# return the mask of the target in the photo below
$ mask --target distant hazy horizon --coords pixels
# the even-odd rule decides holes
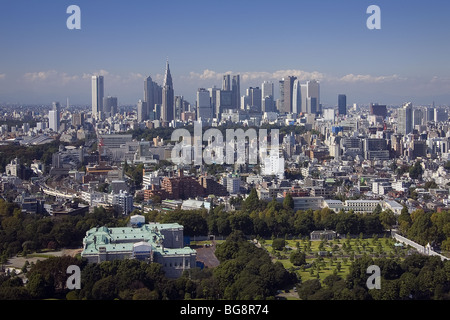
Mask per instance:
[[[90,75],[99,74],[105,77],[105,96],[116,96],[120,105],[133,105],[143,98],[144,79],[149,76],[162,85],[166,59],[170,61],[175,93],[194,105],[197,88],[221,87],[223,73],[240,74],[242,95],[249,86],[260,86],[263,81],[274,81],[276,99],[278,95],[278,81],[283,77],[293,75],[304,81],[315,79],[321,83],[321,102],[326,107],[336,106],[338,94],[347,94],[347,104],[367,104],[374,102],[395,106],[410,101],[415,105],[450,105],[450,43],[448,37],[450,26],[447,22],[450,3],[436,0],[424,2],[399,0],[395,1],[328,0],[312,1],[285,0],[277,1],[258,0],[214,2],[202,0],[190,1],[173,0],[165,1],[78,1],[38,2],[29,0],[3,1],[0,16],[0,103],[43,104],[59,101],[64,105],[68,97],[71,104],[89,105],[91,100]],[[367,6],[375,4],[381,8],[381,30],[370,30],[366,28]],[[77,4],[81,10],[81,30],[70,30],[66,28],[67,6]]]

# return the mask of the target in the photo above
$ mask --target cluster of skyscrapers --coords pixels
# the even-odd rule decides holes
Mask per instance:
[[[241,95],[240,75],[233,75],[227,74],[223,76],[221,88],[214,87],[210,88],[199,88],[196,95],[196,104],[192,106],[180,96],[175,96],[173,83],[168,60],[162,86],[153,81],[149,75],[144,81],[144,96],[137,104],[138,123],[149,120],[158,120],[169,123],[174,120],[207,120],[216,119],[220,121],[222,113],[244,111],[260,113],[273,112],[284,114],[292,113],[297,114],[303,113],[316,114],[321,113],[322,109],[320,102],[320,85],[318,81],[313,80],[302,83],[296,77],[290,76],[279,81],[279,98],[275,99],[274,82],[264,81],[260,87],[250,87]],[[92,110],[93,118],[100,120],[112,114],[117,108],[117,97],[104,97],[104,76],[92,76]]]
[[[118,102],[117,97],[110,97],[112,96],[104,97],[104,76],[92,76],[92,117],[97,120],[101,120],[105,118],[115,114],[118,112]]]

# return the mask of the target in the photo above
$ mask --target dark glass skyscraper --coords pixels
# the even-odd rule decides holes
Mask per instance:
[[[293,99],[293,92],[294,82],[297,78],[293,76],[290,76],[284,79],[284,88],[283,86],[284,92],[284,100],[283,109],[279,111],[282,113],[292,113],[293,107],[292,109]]]
[[[169,66],[169,62],[167,60],[165,76],[163,85],[162,94],[162,120],[164,121],[171,122],[174,118],[174,92],[172,79]]]
[[[341,117],[341,115],[346,115],[347,113],[347,99],[346,95],[342,94],[339,94],[338,97],[338,113]]]

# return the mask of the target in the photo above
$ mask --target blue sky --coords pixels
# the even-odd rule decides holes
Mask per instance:
[[[166,59],[169,58],[176,94],[183,95],[193,104],[197,87],[220,86],[222,73],[241,74],[241,93],[249,86],[257,86],[265,80],[277,82],[282,76],[295,75],[304,80],[315,78],[321,82],[322,102],[326,105],[336,105],[338,93],[347,93],[349,103],[367,104],[371,102],[394,104],[410,101],[416,104],[450,104],[450,23],[448,19],[450,3],[446,1],[364,0],[249,0],[239,1],[173,0],[163,1],[145,0],[117,1],[93,0],[49,1],[1,0],[0,23],[0,103],[50,103],[55,100],[86,104],[90,103],[90,74],[101,74],[105,76],[105,94],[118,96],[120,103],[135,103],[142,98],[144,77],[150,76],[161,84]],[[74,4],[81,8],[81,30],[66,29],[67,7]],[[366,29],[367,7],[374,4],[381,8],[381,30]]]

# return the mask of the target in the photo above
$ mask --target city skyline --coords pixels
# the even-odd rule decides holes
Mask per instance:
[[[450,105],[450,86],[449,67],[446,61],[450,51],[450,45],[444,41],[449,29],[445,22],[446,9],[450,5],[441,1],[431,1],[425,6],[415,2],[398,1],[394,3],[382,0],[375,3],[381,7],[382,30],[369,30],[366,26],[368,1],[323,1],[312,3],[301,1],[250,1],[243,3],[235,1],[211,5],[204,1],[189,3],[174,0],[167,2],[139,2],[135,4],[77,1],[77,5],[81,8],[81,30],[68,30],[65,23],[67,18],[66,9],[71,3],[34,3],[30,1],[6,2],[0,18],[3,63],[0,67],[0,103],[43,104],[70,99],[71,103],[90,105],[90,80],[93,75],[105,76],[105,96],[117,97],[120,104],[136,104],[142,98],[142,82],[149,76],[161,86],[164,79],[164,61],[169,57],[175,93],[194,105],[198,88],[221,87],[224,74],[240,75],[241,93],[250,87],[260,86],[266,80],[277,84],[283,78],[293,76],[302,82],[315,79],[321,83],[321,102],[325,106],[337,106],[336,95],[346,93],[349,104],[377,102],[390,105],[399,105],[410,100],[416,105],[427,104]],[[275,88],[275,98],[279,98],[279,89]]]

